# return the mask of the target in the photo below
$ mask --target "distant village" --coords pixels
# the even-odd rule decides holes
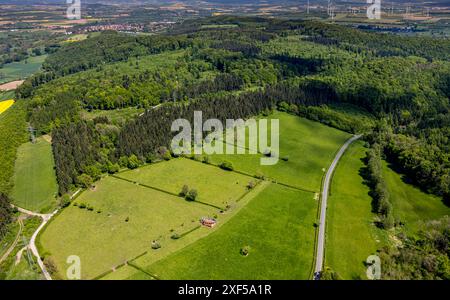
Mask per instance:
[[[78,34],[111,30],[128,33],[149,32],[157,32],[168,28],[172,26],[176,22],[166,21],[159,22],[152,22],[145,24],[103,24],[89,25],[76,28],[67,29],[66,34]]]

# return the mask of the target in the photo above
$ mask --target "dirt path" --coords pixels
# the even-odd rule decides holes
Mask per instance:
[[[21,234],[23,230],[23,222],[21,217],[19,216],[18,220],[19,226],[19,230],[16,237],[14,241],[7,251],[6,252],[0,259],[0,264],[9,256],[16,246],[19,240]]]
[[[17,266],[20,263],[23,252],[24,251],[28,249],[28,245],[25,246],[18,251],[16,255],[15,265]]]
[[[23,213],[28,215],[40,217],[43,220],[41,224],[33,234],[31,238],[28,246],[31,250],[33,254],[36,258],[39,266],[46,280],[52,280],[51,276],[46,269],[46,268],[40,256],[37,248],[35,244],[35,241],[37,236],[47,223],[58,211],[58,209],[56,209],[53,213],[49,214],[42,214],[33,212],[13,205],[11,206],[15,207],[19,211]]]
[[[7,91],[14,90],[21,85],[24,81],[25,80],[16,80],[18,81],[7,82],[9,83],[0,84],[0,91]]]

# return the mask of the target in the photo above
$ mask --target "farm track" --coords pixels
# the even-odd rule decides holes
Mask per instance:
[[[161,192],[175,197],[182,198],[181,196],[175,193],[170,192],[156,187],[141,183],[131,180],[115,175],[110,175],[111,177],[128,182],[132,184],[136,184],[136,185],[140,186]],[[194,202],[197,203],[207,206],[215,208],[220,210],[224,210],[226,208],[224,208],[208,203],[195,200]]]
[[[46,269],[46,268],[40,256],[37,248],[35,244],[35,242],[36,238],[40,231],[44,228],[47,223],[58,211],[58,209],[53,212],[54,213],[48,214],[42,214],[34,212],[12,205],[13,207],[17,208],[20,212],[31,216],[35,216],[39,217],[43,220],[41,224],[33,234],[31,238],[29,243],[29,247],[36,258],[39,266],[46,280],[52,280],[51,276]]]
[[[319,232],[317,241],[316,260],[314,276],[314,279],[319,279],[318,274],[322,271],[323,267],[324,255],[325,242],[326,220],[327,201],[329,192],[329,188],[331,183],[332,176],[337,165],[339,161],[345,152],[348,147],[355,141],[361,137],[361,135],[355,135],[345,142],[336,155],[333,161],[327,171],[323,184],[320,207]]]
[[[19,225],[19,230],[16,237],[14,241],[7,251],[5,253],[0,259],[0,264],[9,256],[16,246],[19,240],[21,234],[23,230],[23,224],[22,220],[19,215],[18,221]]]

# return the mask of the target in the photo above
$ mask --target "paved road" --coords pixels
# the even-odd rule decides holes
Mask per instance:
[[[29,247],[36,258],[38,264],[41,269],[44,276],[47,280],[52,280],[52,279],[45,266],[38,252],[38,250],[35,244],[35,241],[37,236],[42,229],[52,217],[56,214],[58,210],[55,210],[53,213],[49,214],[42,214],[33,212],[13,205],[10,205],[18,209],[20,212],[28,215],[40,217],[43,220],[41,224],[33,234],[30,240]]]
[[[323,266],[324,250],[325,240],[326,218],[327,202],[329,191],[330,184],[334,170],[338,163],[340,159],[350,144],[361,137],[361,135],[356,135],[346,141],[346,142],[340,149],[329,168],[326,174],[322,189],[321,206],[319,225],[319,231],[317,247],[316,256],[316,263],[315,268],[314,279],[319,279],[317,274],[322,271]]]
[[[44,276],[47,280],[52,280],[52,279],[45,266],[40,256],[37,248],[35,244],[35,241],[37,236],[42,229],[52,217],[56,214],[58,210],[56,210],[51,214],[43,215],[42,220],[43,218],[43,222],[41,224],[33,234],[30,240],[29,246],[33,254],[36,258],[38,264],[41,269]]]

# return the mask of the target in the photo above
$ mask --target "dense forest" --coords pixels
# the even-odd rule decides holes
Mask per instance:
[[[309,21],[285,21],[254,18],[237,18],[223,17],[187,22],[166,35],[150,36],[131,35],[108,32],[81,42],[67,45],[48,58],[44,66],[44,71],[30,78],[17,92],[18,96],[29,99],[29,118],[33,126],[43,133],[53,132],[57,170],[61,193],[76,185],[78,176],[93,168],[105,172],[123,156],[135,155],[143,161],[161,146],[167,147],[171,137],[170,120],[176,117],[192,118],[192,110],[202,110],[207,117],[228,118],[244,118],[277,107],[352,132],[367,131],[369,127],[362,124],[356,125],[323,106],[349,104],[379,119],[385,119],[389,130],[380,146],[380,151],[415,183],[430,192],[448,197],[449,166],[448,162],[449,136],[449,41],[415,37],[400,37],[383,34],[369,33],[339,26]],[[144,108],[146,113],[134,120],[119,124],[106,120],[94,122],[83,119],[83,111],[110,110],[128,107]],[[208,23],[238,24],[235,28],[201,27]],[[151,108],[161,103],[169,104],[155,110]],[[68,136],[72,136],[73,146],[65,142]],[[77,157],[76,167],[73,162],[69,157]]]
[[[8,198],[5,194],[1,193],[0,194],[0,238],[4,238],[3,237],[6,233],[8,229],[8,225],[10,224],[11,220],[12,209]]]

